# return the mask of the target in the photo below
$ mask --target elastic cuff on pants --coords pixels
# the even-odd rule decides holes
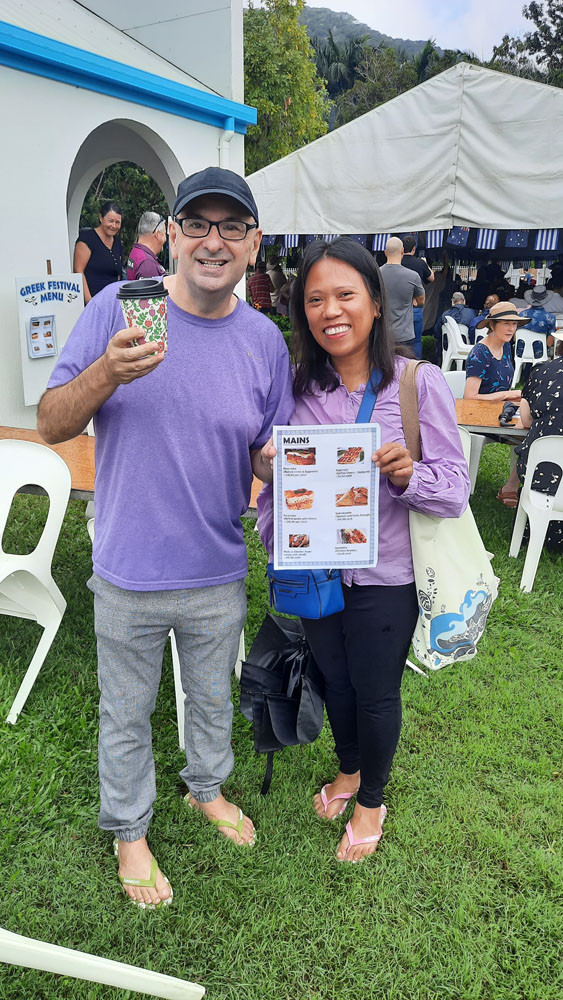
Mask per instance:
[[[136,828],[121,830],[114,830],[113,833],[118,840],[130,843],[147,836],[148,830],[148,824]]]
[[[195,790],[191,787],[188,786],[189,792],[198,803],[208,803],[216,799],[221,793],[221,786],[219,785],[209,790]]]

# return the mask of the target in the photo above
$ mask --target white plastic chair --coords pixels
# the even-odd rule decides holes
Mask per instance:
[[[484,339],[488,336],[490,331],[488,327],[481,329],[475,328],[475,344],[479,343],[480,341]]]
[[[185,748],[184,731],[184,716],[185,694],[182,687],[180,665],[176,640],[174,631],[172,628],[169,633],[171,645],[175,691],[179,747],[183,750]],[[245,648],[244,629],[240,637],[237,662],[235,666],[235,675],[239,680],[242,667],[242,662],[245,657]],[[87,529],[92,542],[94,541],[95,527],[95,519],[91,518],[87,523]]]
[[[205,995],[205,987],[180,979],[104,958],[19,935],[0,928],[0,962],[54,973],[94,983],[99,983],[168,1000],[198,1000]]]
[[[524,364],[530,364],[535,365],[544,362],[548,359],[546,335],[535,332],[526,328],[521,328],[516,332],[515,343],[515,357],[514,361],[515,367],[512,387],[516,386],[519,380],[521,371]],[[535,357],[532,344],[540,342],[542,346],[542,352],[540,357]],[[518,357],[518,349],[520,344],[522,344],[522,354]]]
[[[66,607],[66,601],[52,577],[51,564],[68,502],[71,486],[71,475],[67,465],[56,452],[40,444],[19,440],[0,440],[0,614],[30,619],[39,622],[44,631],[5,721],[15,724],[31,690],[56,634]],[[6,553],[1,545],[14,494],[25,485],[34,485],[43,488],[49,497],[49,509],[43,531],[35,549],[27,555]]]
[[[185,694],[182,686],[179,656],[177,646],[174,630],[172,629],[169,634],[171,642],[171,647],[175,688],[178,735],[178,742],[180,749],[185,750],[184,727],[184,716]],[[235,667],[235,675],[240,681],[242,666],[242,662],[245,658],[245,638],[243,629],[240,636],[237,660]]]
[[[456,370],[445,371],[443,374],[446,381],[455,399],[461,399],[464,395],[466,380],[466,371],[454,369]]]
[[[529,522],[530,536],[520,586],[526,592],[531,592],[533,585],[548,526],[551,520],[563,520],[563,437],[554,435],[537,438],[530,446],[524,483],[521,492],[508,556],[516,557],[519,552],[527,518]],[[549,462],[559,467],[561,476],[556,494],[551,496],[531,488],[536,467],[543,462]]]
[[[458,329],[464,342],[464,343],[468,343],[468,326],[465,324],[458,323]]]
[[[471,487],[471,494],[474,493],[482,449],[487,442],[486,436],[476,433],[470,433],[470,455],[468,460],[468,464]],[[462,371],[453,370],[444,372],[444,377],[450,388],[455,399],[461,399],[464,395],[466,380],[466,373]]]
[[[457,322],[450,316],[445,316],[442,328],[442,336],[446,333],[448,342],[447,348],[444,349],[442,363],[441,367],[443,372],[449,371],[453,362],[458,369],[461,369],[462,364],[466,359],[473,345],[465,343],[462,338]]]

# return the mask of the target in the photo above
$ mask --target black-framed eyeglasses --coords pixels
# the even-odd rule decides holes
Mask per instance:
[[[249,231],[258,228],[258,223],[249,224],[237,219],[227,219],[217,222],[213,222],[204,218],[181,218],[175,217],[174,221],[179,224],[183,234],[188,237],[193,238],[201,238],[206,237],[214,226],[216,227],[220,237],[227,241],[241,241],[245,239]]]
[[[158,221],[152,232],[152,234],[156,233],[156,232],[162,224],[162,223],[166,223],[164,217],[160,216]]]

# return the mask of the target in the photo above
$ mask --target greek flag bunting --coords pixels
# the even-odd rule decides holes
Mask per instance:
[[[283,238],[283,247],[285,251],[289,250],[289,249],[298,247],[299,243],[299,234],[285,234]]]
[[[538,229],[534,250],[539,251],[553,251],[558,249],[558,245],[559,229]]]
[[[374,235],[372,246],[372,251],[384,251],[386,245],[392,234],[390,233],[382,233]]]
[[[337,238],[338,234],[323,234],[320,238],[326,242],[331,242]]]
[[[477,233],[476,248],[478,250],[492,250],[496,249],[498,238],[498,230],[492,229],[480,228]]]
[[[426,249],[438,249],[442,247],[444,233],[444,229],[437,229],[426,232]]]

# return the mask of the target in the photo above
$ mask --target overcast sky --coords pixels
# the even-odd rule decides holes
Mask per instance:
[[[393,0],[306,0],[309,7],[326,7],[336,11],[350,13],[359,21],[390,36],[416,40],[432,38],[440,48],[457,48],[471,51],[480,59],[491,58],[493,46],[499,42],[505,34],[519,36],[533,29],[533,24],[521,16],[523,0]]]

